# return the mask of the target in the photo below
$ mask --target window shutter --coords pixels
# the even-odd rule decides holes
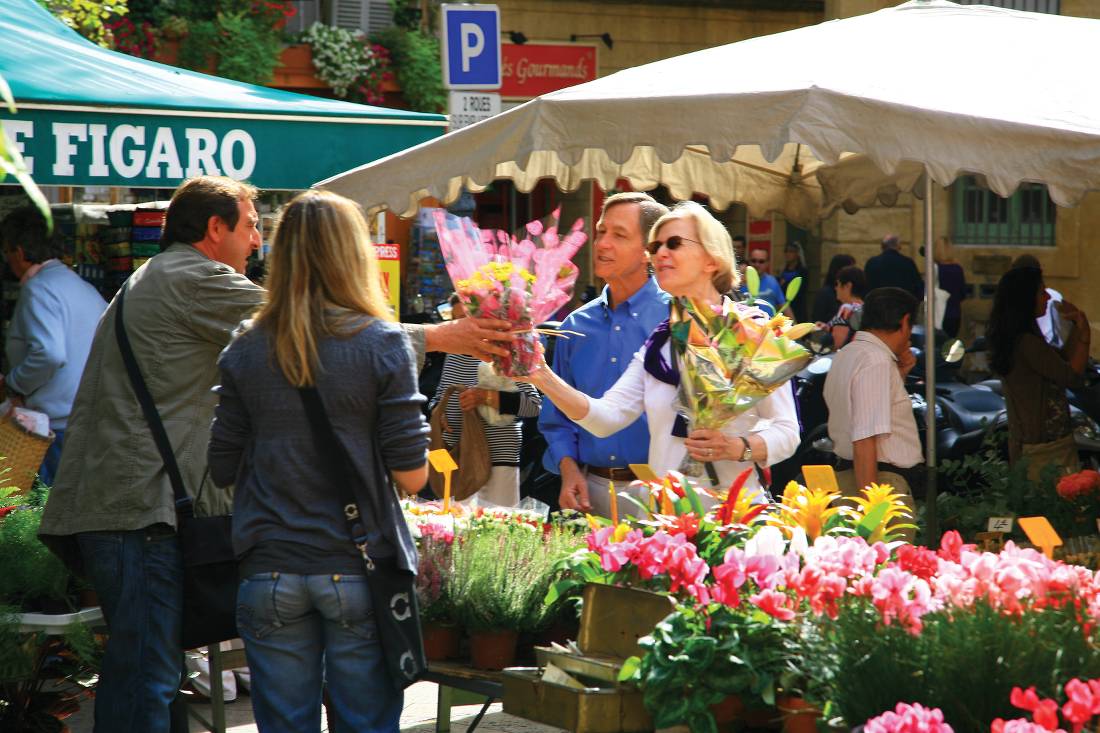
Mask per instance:
[[[314,22],[320,20],[319,3],[315,0],[299,0],[290,4],[297,9],[296,14],[287,21],[286,30],[291,33],[300,33],[312,26]]]
[[[393,17],[392,8],[388,0],[334,0],[333,4],[331,25],[353,31],[359,31],[369,35],[393,26]]]

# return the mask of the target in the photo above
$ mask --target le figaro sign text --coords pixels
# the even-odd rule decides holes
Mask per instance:
[[[66,178],[75,176],[78,160],[83,169],[81,173],[89,179],[117,176],[127,179],[176,179],[201,175],[224,175],[239,180],[249,179],[256,167],[256,144],[251,135],[243,129],[232,129],[220,136],[206,127],[186,127],[182,129],[182,144],[177,144],[175,131],[171,127],[122,124],[113,126],[75,122],[53,122],[40,131],[31,120],[7,120],[5,127],[22,153],[32,174]],[[49,172],[36,168],[36,155],[29,154],[28,145],[41,133],[52,139],[54,152]]]
[[[153,110],[56,109],[26,103],[13,115],[0,113],[8,139],[23,154],[38,184],[46,185],[105,186],[175,188],[184,178],[207,174],[247,180],[262,189],[301,190],[342,171],[416,145],[437,136],[442,122],[313,116],[248,115],[188,113],[178,114]]]

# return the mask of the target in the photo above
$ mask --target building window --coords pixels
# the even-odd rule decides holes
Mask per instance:
[[[1053,14],[1060,14],[1060,0],[954,0],[960,4],[973,5],[989,5],[1013,10]]]
[[[953,197],[954,241],[959,244],[1037,246],[1053,246],[1055,242],[1055,225],[1056,207],[1050,198],[1044,185],[1024,182],[1010,198],[1002,198],[979,184],[975,176],[962,176],[952,185]]]

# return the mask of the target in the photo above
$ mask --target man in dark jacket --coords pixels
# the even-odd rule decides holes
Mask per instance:
[[[896,234],[890,234],[883,238],[881,245],[882,252],[868,260],[865,269],[868,291],[883,287],[897,287],[907,291],[919,300],[923,298],[923,280],[913,260],[899,251],[900,241]]]

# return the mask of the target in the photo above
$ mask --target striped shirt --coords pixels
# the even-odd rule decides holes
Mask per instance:
[[[869,332],[857,332],[851,342],[839,351],[833,359],[824,388],[824,396],[829,411],[828,430],[836,455],[847,460],[853,460],[853,441],[876,437],[877,461],[904,468],[912,467],[923,460],[918,432],[910,401],[897,366],[897,357],[879,338]]]
[[[522,425],[519,418],[536,417],[539,413],[542,399],[541,395],[531,384],[517,382],[518,392],[500,391],[500,414],[514,416],[512,420],[496,425],[484,425],[492,466],[519,466],[522,437]],[[469,356],[449,353],[445,359],[440,381],[430,407],[435,410],[447,387],[458,385],[473,387],[478,385],[478,367],[481,362]],[[444,443],[452,448],[460,439],[463,418],[457,393],[447,403],[446,418],[453,431],[444,433]]]

